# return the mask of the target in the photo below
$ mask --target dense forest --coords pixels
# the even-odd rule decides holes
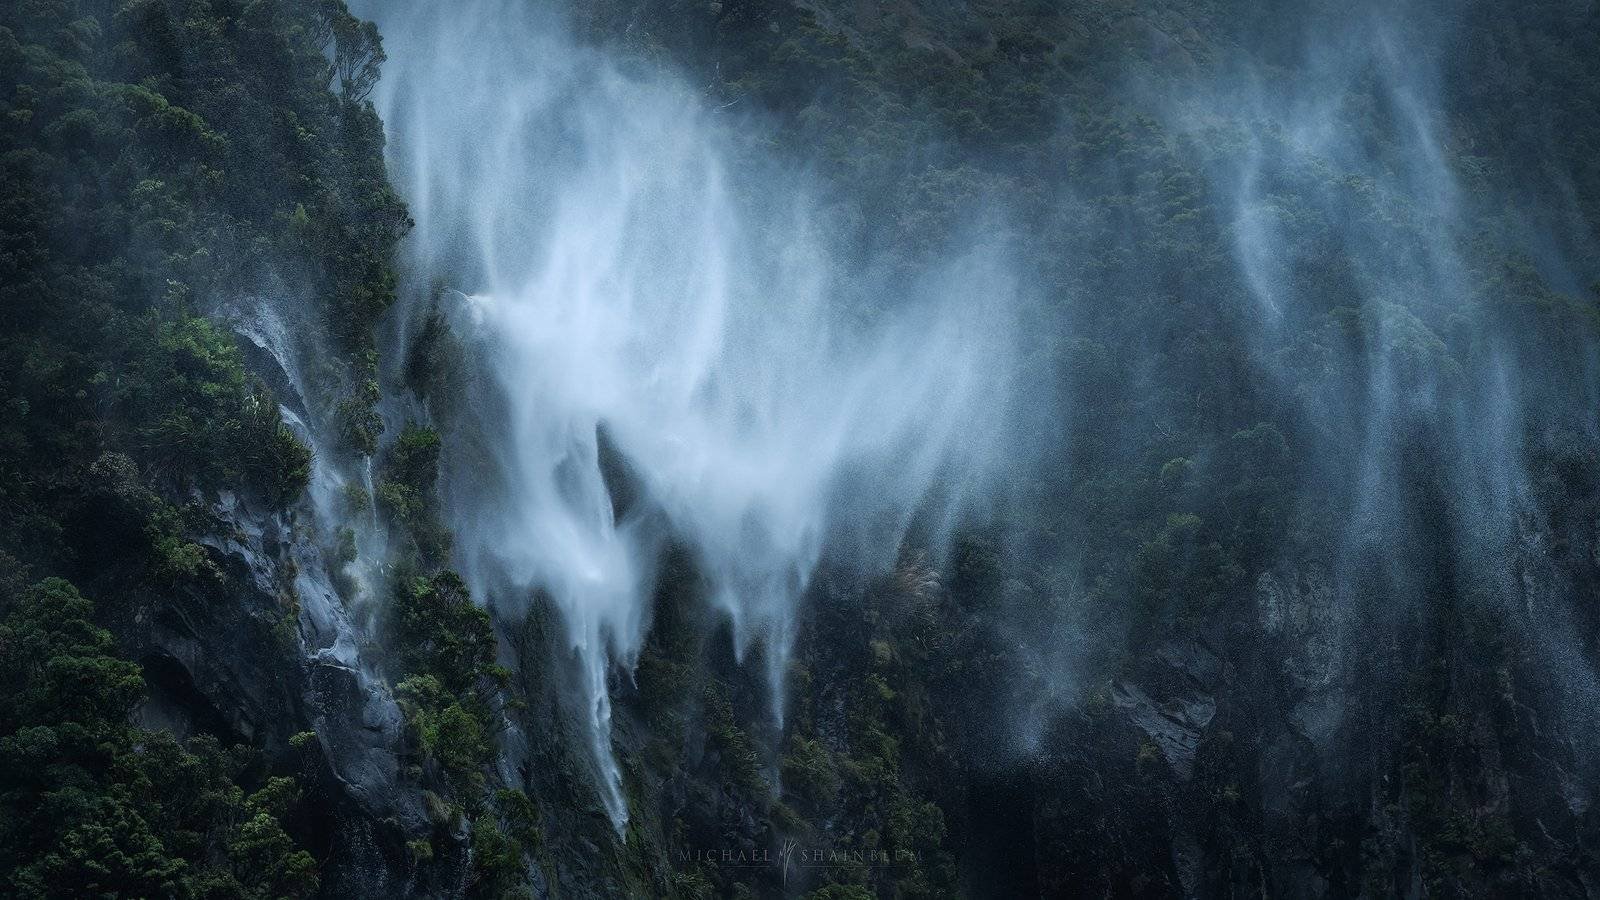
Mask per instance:
[[[1589,896],[1600,891],[1600,205],[1600,9],[1585,0],[1300,0],[464,0],[13,0],[0,20],[0,895],[23,897],[740,897]]]

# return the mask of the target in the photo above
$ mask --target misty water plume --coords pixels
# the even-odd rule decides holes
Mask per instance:
[[[578,694],[606,809],[619,828],[628,815],[610,745],[609,674],[632,669],[647,630],[653,582],[667,541],[688,547],[743,659],[758,645],[779,720],[797,604],[819,560],[832,553],[868,569],[890,565],[914,520],[935,542],[973,500],[989,495],[1005,441],[1015,292],[1001,245],[957,247],[937,271],[907,273],[843,255],[797,173],[765,158],[740,130],[762,127],[706,107],[691,89],[656,71],[622,70],[601,52],[577,46],[538,5],[486,1],[446,6],[419,4],[374,9],[390,56],[378,103],[389,129],[392,172],[417,221],[405,262],[419,284],[437,279],[448,286],[438,301],[464,353],[463,394],[445,421],[441,492],[457,565],[478,598],[511,619],[547,598],[563,623],[579,672]]]
[[[1361,661],[1378,642],[1395,640],[1408,623],[1428,628],[1430,598],[1453,597],[1463,611],[1506,619],[1542,649],[1546,671],[1574,697],[1573,715],[1588,722],[1599,682],[1582,653],[1582,628],[1572,616],[1581,593],[1550,576],[1551,525],[1541,519],[1534,457],[1574,435],[1596,435],[1596,347],[1580,338],[1539,344],[1534,317],[1507,297],[1540,281],[1543,303],[1564,303],[1556,290],[1577,289],[1584,266],[1567,256],[1575,237],[1557,236],[1519,214],[1525,179],[1484,171],[1454,134],[1445,89],[1450,79],[1476,78],[1471,61],[1448,58],[1464,9],[1436,17],[1422,4],[1378,4],[1332,15],[1308,11],[1275,47],[1202,83],[1152,100],[1212,185],[1219,219],[1243,288],[1241,320],[1261,378],[1286,400],[1310,454],[1302,473],[1300,518],[1334,520],[1339,540],[1325,554],[1335,597],[1316,638],[1327,651],[1318,711],[1304,713],[1313,738],[1327,738],[1349,712],[1349,680],[1373,676]],[[1496,248],[1508,248],[1525,271],[1499,261]],[[1529,180],[1550,177],[1530,166]]]

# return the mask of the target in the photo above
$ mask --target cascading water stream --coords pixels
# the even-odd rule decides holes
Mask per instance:
[[[305,536],[295,542],[297,569],[293,580],[309,629],[304,633],[309,655],[358,671],[362,666],[357,648],[361,641],[346,603],[367,602],[372,574],[368,566],[382,559],[383,551],[377,544],[378,525],[369,515],[353,520],[346,508],[352,474],[339,464],[339,456],[327,434],[326,411],[317,400],[328,392],[309,383],[307,357],[314,358],[320,349],[301,346],[311,329],[291,326],[294,306],[282,297],[258,297],[241,304],[230,316],[232,327],[242,338],[267,357],[286,383],[286,395],[280,411],[288,425],[313,453],[308,490],[310,528]],[[345,528],[355,541],[366,546],[356,559],[337,563],[355,587],[355,596],[343,597],[331,578],[325,551],[335,543],[340,530]],[[361,488],[370,496],[370,483]]]
[[[947,525],[965,500],[984,491],[1006,422],[1015,291],[997,252],[959,251],[942,270],[892,283],[869,262],[843,263],[825,239],[801,178],[773,163],[724,164],[740,145],[726,122],[670,77],[623,75],[604,55],[574,45],[555,20],[528,6],[485,0],[448,8],[375,9],[390,57],[378,103],[391,135],[391,170],[418,222],[407,255],[419,284],[440,277],[452,286],[440,302],[466,351],[464,391],[437,420],[446,442],[440,489],[458,566],[478,599],[513,617],[545,597],[557,612],[579,670],[576,692],[607,812],[620,830],[628,815],[611,746],[608,672],[634,665],[647,629],[654,577],[668,539],[689,547],[710,591],[707,600],[727,617],[740,660],[759,646],[779,719],[796,605],[824,554],[848,556],[863,568],[890,563],[914,517]],[[609,451],[626,466],[640,496],[624,507],[612,495],[601,457]]]

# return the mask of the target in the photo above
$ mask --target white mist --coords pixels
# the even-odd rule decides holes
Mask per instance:
[[[944,270],[889,280],[869,261],[843,266],[829,246],[801,179],[768,160],[729,162],[740,147],[729,130],[759,125],[726,121],[672,79],[621,74],[603,55],[576,46],[553,19],[518,3],[482,2],[375,10],[390,58],[377,102],[391,133],[392,174],[418,221],[408,251],[417,278],[443,277],[451,328],[467,348],[469,399],[446,415],[442,494],[459,566],[478,599],[508,616],[544,596],[556,607],[581,672],[580,698],[604,804],[619,831],[629,816],[611,746],[608,673],[634,665],[648,627],[654,574],[668,538],[688,546],[709,586],[709,601],[727,616],[741,660],[759,644],[779,719],[797,604],[821,558],[831,553],[866,567],[889,564],[914,516],[949,525],[965,500],[986,492],[1004,439],[1013,331],[1014,284],[994,252],[955,253]],[[643,495],[619,517],[601,470],[602,431]]]

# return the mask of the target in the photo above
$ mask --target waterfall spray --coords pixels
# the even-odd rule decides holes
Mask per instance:
[[[954,255],[944,269],[891,283],[866,264],[845,265],[828,244],[802,179],[775,164],[740,182],[728,164],[734,126],[669,77],[621,74],[604,55],[575,45],[535,10],[487,0],[448,10],[379,11],[391,59],[379,103],[391,131],[392,168],[417,220],[409,261],[421,277],[444,277],[462,292],[444,296],[452,328],[469,349],[466,395],[442,424],[447,449],[441,484],[446,519],[457,536],[455,562],[479,599],[512,616],[544,596],[558,611],[580,671],[577,691],[606,809],[619,829],[628,816],[611,744],[607,671],[634,665],[646,632],[654,576],[668,538],[687,545],[709,586],[709,602],[726,616],[741,661],[759,644],[779,720],[796,605],[821,557],[832,552],[886,565],[916,515],[944,523],[984,483],[1005,423],[1014,288],[999,254],[975,247]],[[617,509],[602,470],[602,439],[626,464],[643,494],[628,510]]]

